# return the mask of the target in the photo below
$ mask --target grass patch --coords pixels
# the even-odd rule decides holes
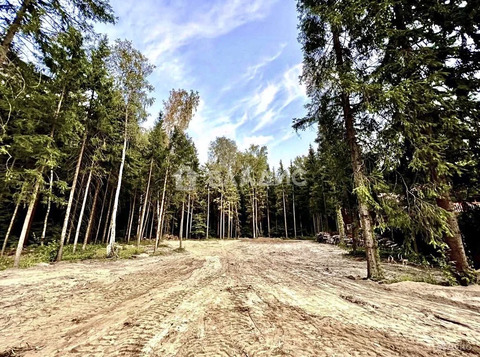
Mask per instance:
[[[177,248],[173,250],[173,252],[178,253],[185,253],[186,251],[186,249],[184,248]]]
[[[122,246],[122,250],[121,248],[118,253],[118,257],[121,259],[130,259],[135,255],[137,255],[142,254],[146,252],[145,248],[141,247],[137,248],[136,246],[127,245],[129,246]]]
[[[106,259],[106,245],[102,244],[96,245],[87,245],[85,250],[82,249],[82,246],[78,247],[75,253],[73,253],[73,246],[71,245],[65,246],[63,255],[62,260],[67,261],[79,261],[93,259]]]
[[[54,243],[43,246],[29,247],[23,251],[20,262],[20,268],[28,268],[41,263],[50,263],[55,261],[58,250],[58,244]],[[87,245],[85,250],[82,249],[82,245],[77,246],[76,253],[73,252],[73,245],[66,245],[64,248],[62,260],[71,262],[89,260],[101,260],[106,259],[106,244],[98,244],[96,245]],[[144,247],[137,248],[136,246],[130,245],[125,246],[119,245],[119,247],[123,247],[118,251],[118,258],[123,259],[129,259],[136,255],[147,252]],[[0,271],[13,267],[14,263],[14,256],[4,256],[0,258]]]

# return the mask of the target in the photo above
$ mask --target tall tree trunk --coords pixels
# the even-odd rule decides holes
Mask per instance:
[[[336,209],[337,223],[337,227],[339,234],[340,238],[339,243],[342,245],[346,244],[345,243],[345,238],[346,238],[344,222],[343,218],[342,209],[340,205],[337,205]]]
[[[227,238],[230,239],[231,237],[231,233],[230,228],[231,228],[230,211],[230,202],[228,202],[227,207],[228,207],[227,216],[227,229],[228,233],[227,234]]]
[[[15,206],[15,208],[6,233],[1,252],[0,256],[3,256],[7,245],[8,239],[10,235],[16,218],[20,205],[20,201],[19,199]]]
[[[194,199],[192,196],[191,206],[190,221],[189,226],[190,224],[189,230],[190,236],[193,238],[192,232],[193,222],[194,203]]]
[[[252,233],[253,239],[256,239],[255,219],[255,192],[253,186],[252,189]]]
[[[112,257],[114,253],[114,249],[116,236],[116,219],[118,207],[120,193],[122,184],[123,173],[125,162],[128,138],[127,137],[128,117],[127,110],[125,116],[124,137],[124,141],[122,151],[121,163],[120,166],[118,176],[117,186],[114,199],[110,225],[110,237],[108,245],[106,251],[108,257]]]
[[[191,197],[189,192],[187,202],[187,207],[186,224],[186,229],[185,227],[186,232],[185,235],[186,239],[189,239],[189,229],[190,215],[190,211]]]
[[[159,195],[157,194],[156,208],[157,218],[156,236],[155,240],[154,251],[154,254],[158,248],[161,227],[162,217],[160,206],[160,204]]]
[[[258,225],[259,219],[258,200],[257,195],[257,191],[256,189],[254,190],[255,194],[255,222],[256,236],[259,237],[262,233],[259,229]]]
[[[235,207],[236,219],[236,238],[239,238],[240,234],[241,234],[240,223],[239,215],[238,210],[238,206],[236,203]]]
[[[98,240],[99,233],[101,228],[102,220],[105,206],[107,195],[108,197],[109,185],[110,174],[108,178],[107,177],[107,182],[104,195],[102,202],[102,206],[100,215],[97,226],[96,234],[94,242],[96,244]]]
[[[146,191],[145,196],[145,200],[143,206],[140,222],[140,225],[139,230],[137,233],[137,247],[138,249],[140,245],[141,235],[143,234],[143,230],[145,217],[145,213],[147,206],[149,194],[151,178],[152,174],[153,164],[153,159],[152,157],[150,164],[149,174]]]
[[[0,52],[0,66],[2,66],[6,58],[10,48],[12,42],[16,34],[19,30],[22,22],[25,17],[28,8],[32,1],[33,0],[23,0],[21,5],[12,23],[10,24],[5,32],[5,36],[2,40]]]
[[[351,159],[354,176],[354,188],[356,192],[362,192],[361,194],[357,194],[358,208],[362,230],[365,241],[367,264],[367,278],[375,280],[383,279],[384,274],[381,267],[379,253],[376,239],[373,233],[373,227],[371,215],[368,206],[365,191],[369,190],[367,179],[365,175],[363,161],[361,157],[361,152],[357,141],[356,132],[354,125],[354,120],[353,111],[351,107],[349,95],[343,92],[341,96],[348,145],[350,149]],[[344,65],[342,48],[338,31],[334,29],[332,32],[337,65],[340,71]]]
[[[154,207],[151,208],[152,213],[150,225],[149,240],[151,240],[153,235],[153,229],[155,221],[155,216]],[[158,204],[158,199],[157,201],[157,206]]]
[[[268,235],[269,239],[271,237],[271,233],[270,218],[269,202],[268,191],[268,187],[267,189],[267,225]]]
[[[150,213],[151,209],[150,200],[148,198],[147,212],[146,210],[145,216],[144,223],[143,225],[141,237],[143,238],[147,237],[147,229]]]
[[[93,223],[95,217],[95,213],[99,194],[100,190],[101,187],[99,183],[98,183],[94,196],[91,210],[88,222],[87,229],[85,234],[83,243],[82,250],[85,250],[91,234]]]
[[[165,175],[163,188],[162,197],[159,215],[158,221],[155,247],[155,251],[158,248],[158,244],[162,237],[162,231],[164,220],[164,212],[165,202],[166,188],[168,176],[169,169],[168,165],[166,171]]]
[[[210,189],[208,185],[207,190],[207,211],[206,228],[206,239],[210,238],[209,237],[209,233],[210,209]]]
[[[67,232],[67,230],[70,218],[70,215],[72,207],[80,169],[85,148],[87,139],[87,135],[85,133],[82,143],[76,166],[73,180],[66,211],[62,228],[60,239],[60,244],[56,259],[57,262],[61,261],[63,253],[63,249]]]
[[[133,202],[131,206],[130,213],[129,221],[126,233],[125,241],[126,240],[128,244],[130,242],[132,226],[133,226],[133,222],[135,210],[136,200],[137,192],[135,191]]]
[[[75,226],[75,222],[76,217],[75,217],[79,203],[81,200],[82,193],[82,189],[84,186],[85,179],[86,175],[84,172],[80,181],[79,189],[76,195],[77,196],[74,200],[74,204],[73,208],[71,212],[71,217],[68,228],[67,235],[65,242],[65,244],[70,244],[71,234]]]
[[[295,196],[294,187],[292,187],[293,200],[292,204],[293,210],[293,214],[294,232],[294,237],[296,240],[297,236],[296,221],[296,215],[295,200]]]
[[[19,267],[20,259],[23,248],[32,217],[38,194],[41,180],[37,178],[32,195],[30,199],[25,219],[23,225],[19,240],[16,251],[14,263],[14,267],[17,268]]]
[[[183,235],[184,217],[184,213],[185,199],[183,198],[182,202],[181,219],[180,225],[179,240],[179,248],[181,249],[183,248],[182,243],[183,239]]]
[[[461,278],[465,278],[468,280],[473,277],[473,272],[468,263],[457,218],[452,203],[448,194],[444,194],[443,197],[437,199],[437,205],[441,208],[448,212],[448,224],[451,231],[444,234],[444,239],[449,248],[449,260],[454,262],[456,271],[459,275],[459,282],[463,284],[468,284],[472,281],[465,281]]]
[[[288,238],[288,233],[287,220],[286,207],[285,192],[286,191],[282,190],[283,202],[284,220],[285,238]]]
[[[220,239],[222,239],[224,238],[223,227],[223,216],[224,218],[223,211],[223,186],[222,189],[221,195],[220,208]]]
[[[84,194],[84,196],[81,207],[77,225],[74,240],[73,249],[73,253],[75,253],[78,242],[78,240],[80,233],[81,228],[83,221],[83,217],[88,197],[89,191],[90,186],[93,173],[93,163],[88,176],[88,177]]]
[[[102,235],[102,244],[103,244],[108,241],[107,240],[110,224],[110,220],[111,212],[113,204],[114,196],[114,187],[112,187],[111,193],[110,195],[109,204],[106,217],[105,216],[105,220],[104,229]]]
[[[49,195],[47,203],[47,209],[45,215],[41,238],[41,246],[44,246],[44,242],[46,235],[46,231],[48,223],[48,220],[51,208],[51,199],[53,187],[53,170],[50,170],[49,190]]]

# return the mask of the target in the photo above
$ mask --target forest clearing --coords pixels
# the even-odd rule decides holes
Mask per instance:
[[[284,356],[478,356],[480,352],[480,286],[447,287],[411,282],[380,284],[365,280],[365,261],[344,257],[345,251],[337,247],[308,241],[287,241],[275,239],[186,241],[186,252],[168,254],[178,243],[169,241],[162,249],[165,255],[128,260],[64,263],[19,270],[8,270],[0,273],[0,356]],[[386,275],[395,278],[423,274],[419,268],[397,264],[385,264]]]
[[[480,8],[477,1],[453,0],[180,0],[0,0],[0,357],[29,356],[480,356]]]

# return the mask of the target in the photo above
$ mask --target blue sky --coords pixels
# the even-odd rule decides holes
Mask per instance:
[[[199,109],[188,130],[188,134],[193,138],[202,162],[206,161],[209,143],[217,137],[225,136],[235,140],[240,149],[245,149],[251,144],[268,146],[270,164],[277,165],[281,158],[285,163],[299,155],[306,154],[309,144],[313,142],[315,135],[313,130],[297,134],[291,129],[292,118],[303,116],[305,111],[303,107],[307,100],[304,87],[300,85],[298,78],[302,69],[302,56],[300,46],[297,41],[297,17],[294,0],[140,0],[134,1],[110,0],[119,21],[115,26],[99,26],[99,31],[107,33],[112,39],[119,38],[132,40],[136,48],[143,52],[156,67],[155,71],[150,80],[155,87],[156,102],[150,110],[152,115],[146,125],[150,127],[172,88],[192,89],[199,91],[201,98]]]

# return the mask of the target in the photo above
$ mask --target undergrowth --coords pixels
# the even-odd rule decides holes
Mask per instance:
[[[58,243],[51,243],[43,246],[30,247],[24,250],[20,262],[20,268],[28,268],[41,263],[51,263],[55,261],[58,250]],[[68,245],[64,247],[62,261],[79,261],[95,259],[98,260],[106,259],[106,244],[93,244],[86,246],[85,250],[82,249],[82,245],[78,245],[75,254],[73,251],[73,245]],[[136,246],[130,245],[123,246],[119,244],[118,258],[123,259],[130,259],[132,256],[145,253],[145,249],[142,245],[139,249]],[[14,263],[14,256],[12,255],[0,257],[0,270],[4,270],[8,268],[12,268]]]

